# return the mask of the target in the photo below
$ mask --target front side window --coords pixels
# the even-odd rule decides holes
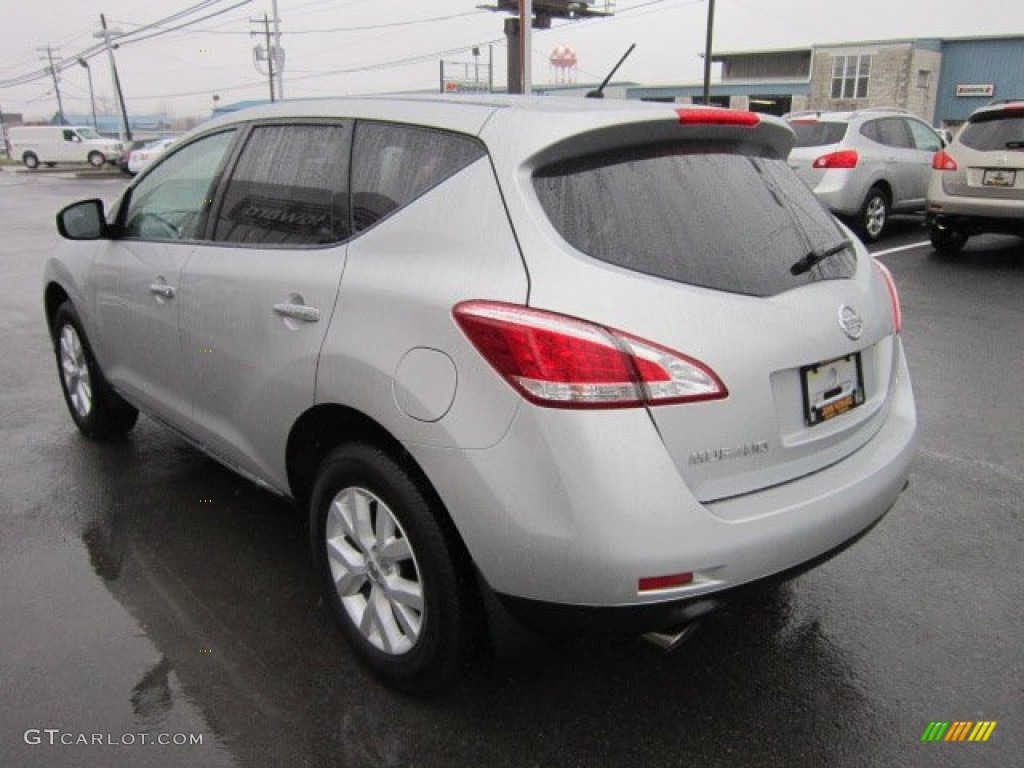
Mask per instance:
[[[349,159],[352,128],[349,122],[338,124],[265,125],[254,127],[243,149],[223,196],[214,233],[214,240],[227,242],[284,245],[313,245],[339,242],[349,237],[348,187]]]
[[[404,125],[362,122],[357,125],[353,153],[352,210],[354,232],[362,231],[386,216],[409,203],[484,155],[484,148],[476,141],[466,136]]]
[[[65,129],[63,132],[63,137],[65,141],[71,142],[76,140],[76,136],[75,132],[71,130]]]
[[[833,57],[832,81],[831,86],[831,99],[861,99],[867,97],[872,57],[868,55],[843,55]]]
[[[211,204],[214,184],[221,171],[228,151],[234,139],[235,131],[229,130],[199,139],[166,158],[149,172],[132,191],[124,216],[121,237],[132,239],[157,240],[191,240],[200,237],[202,224]]]
[[[940,139],[936,132],[928,126],[913,120],[908,120],[907,123],[913,138],[914,144],[918,150],[933,152],[937,151],[943,147]]]
[[[701,141],[631,147],[558,162],[537,170],[532,182],[543,210],[564,240],[589,256],[627,269],[682,283],[755,296],[771,296],[816,280],[848,278],[856,271],[856,256],[852,249],[840,247],[846,236],[809,189],[772,150],[754,145],[728,144],[712,147]],[[799,269],[798,260],[839,248],[808,270]]]

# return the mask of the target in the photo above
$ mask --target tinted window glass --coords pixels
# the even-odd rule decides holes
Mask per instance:
[[[347,186],[351,131],[351,123],[324,125],[271,125],[255,127],[248,138],[223,196],[214,233],[214,240],[241,243],[276,244],[323,244],[341,241],[349,237],[348,191]]]
[[[862,134],[871,139],[887,146],[902,148],[912,148],[912,143],[903,118],[884,118],[865,123],[861,130]]]
[[[122,236],[128,238],[164,240],[187,240],[197,238],[201,231],[201,225],[210,203],[214,181],[221,171],[225,157],[235,135],[233,129],[200,139],[169,156],[151,170],[133,190],[128,204]]]
[[[835,144],[841,141],[847,130],[848,124],[839,122],[809,122],[796,121],[789,123],[796,135],[795,147],[811,147]]]
[[[432,130],[401,125],[361,122],[357,125],[353,152],[352,205],[353,226],[355,233],[363,230],[426,192],[485,154],[481,145],[469,137]]]
[[[541,169],[534,175],[534,188],[551,222],[566,241],[590,256],[632,270],[680,282],[751,295],[773,295],[814,280],[851,277],[855,269],[855,254],[847,248],[805,272],[792,274],[794,264],[812,251],[820,252],[841,242],[844,236],[831,216],[781,158],[764,156],[755,146],[715,146],[693,143],[629,148],[562,162]]]
[[[1011,149],[1017,150],[1024,149],[1024,113],[1019,112],[999,112],[976,116],[964,128],[959,138],[961,143],[976,150],[987,151]]]
[[[941,140],[933,129],[928,126],[913,120],[908,120],[907,125],[909,128],[915,145],[917,149],[931,152],[938,151],[942,146]]]

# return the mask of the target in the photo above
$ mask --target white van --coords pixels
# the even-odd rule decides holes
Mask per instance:
[[[59,126],[24,126],[12,127],[7,130],[11,157],[22,161],[27,168],[36,168],[41,162],[51,167],[57,163],[88,163],[95,167],[101,167],[106,163],[118,163],[123,151],[123,145],[117,140],[104,138],[91,127],[83,126]]]

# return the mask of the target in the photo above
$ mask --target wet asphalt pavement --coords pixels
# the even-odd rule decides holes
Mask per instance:
[[[938,258],[927,245],[883,256],[903,293],[904,329],[918,401],[921,439],[910,486],[884,521],[853,549],[787,585],[765,591],[710,618],[684,647],[668,656],[635,639],[554,640],[511,661],[482,661],[445,697],[428,703],[382,689],[354,662],[318,594],[307,551],[304,515],[225,470],[145,417],[127,441],[97,445],[78,435],[65,411],[42,315],[41,276],[45,257],[58,243],[52,215],[64,203],[87,197],[114,198],[125,182],[34,176],[0,171],[0,329],[0,766],[1019,766],[1024,748],[1024,521],[1024,404],[1024,243],[1010,238],[978,238],[961,258]],[[997,721],[987,743],[920,743],[923,730],[934,720]],[[927,239],[911,219],[875,249],[883,250]]]

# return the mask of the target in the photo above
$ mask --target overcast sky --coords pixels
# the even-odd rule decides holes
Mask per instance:
[[[157,3],[123,0],[4,0],[0,12],[0,85],[39,71],[44,65],[36,48],[52,45],[62,57],[71,58],[94,46],[101,11],[110,25],[127,33],[197,4],[204,8],[166,26],[224,11],[191,27],[119,47],[115,54],[129,113],[166,111],[178,116],[208,113],[215,92],[223,103],[268,96],[267,82],[254,68],[250,18],[271,11],[271,0],[179,0]],[[490,0],[279,0],[283,48],[286,52],[285,95],[289,98],[437,88],[439,59],[471,62],[470,46],[481,45],[481,63],[488,59],[487,43],[494,43],[495,81],[504,84],[506,55],[501,15],[476,8]],[[797,47],[820,43],[899,38],[1024,34],[1024,1],[1015,0],[716,0],[715,50],[728,51]],[[633,41],[638,45],[615,79],[651,84],[700,81],[708,0],[617,0],[614,18],[579,22],[556,22],[550,30],[533,32],[533,83],[551,83],[555,76],[547,57],[557,45],[572,45],[578,56],[577,82],[598,82]],[[47,118],[57,110],[52,82],[48,78],[0,89],[0,107],[6,112],[22,112],[29,118]],[[61,73],[60,86],[66,113],[87,114],[90,106],[86,69],[76,66]],[[113,91],[105,53],[89,59],[98,101],[109,100]]]

